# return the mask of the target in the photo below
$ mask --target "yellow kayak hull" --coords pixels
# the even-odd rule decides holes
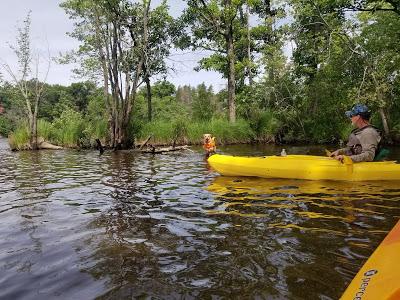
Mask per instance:
[[[303,179],[310,180],[329,180],[352,181],[400,180],[400,165],[393,161],[383,162],[368,162],[345,164],[331,158],[321,156],[299,155],[277,156],[253,157],[245,157],[222,155],[216,154],[209,157],[208,161],[210,165],[214,170],[222,175],[229,176],[247,176],[269,178]]]
[[[400,257],[400,220],[389,233],[360,270],[350,284],[341,298],[343,300],[351,300],[355,299],[370,300],[382,299],[391,300],[400,299],[400,275],[399,271]]]

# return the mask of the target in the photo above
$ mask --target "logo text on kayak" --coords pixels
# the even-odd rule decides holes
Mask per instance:
[[[378,271],[374,269],[370,269],[372,270],[369,270],[364,273],[364,278],[363,276],[361,284],[353,300],[361,300],[363,296],[365,293],[366,289],[368,286],[372,277],[373,276],[378,273]]]

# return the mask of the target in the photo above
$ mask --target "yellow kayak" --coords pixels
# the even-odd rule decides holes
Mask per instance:
[[[361,300],[374,300],[378,299],[393,300],[400,299],[400,275],[399,271],[400,257],[400,220],[389,233],[360,270],[347,288],[341,299],[344,300],[356,299]]]
[[[400,180],[400,165],[394,161],[378,162],[370,162],[352,163],[350,159],[342,163],[332,158],[320,156],[300,155],[275,156],[255,157],[243,157],[214,154],[208,158],[208,162],[213,169],[222,175],[231,176],[248,176],[270,178],[304,179],[311,180],[335,180],[348,181],[393,180]]]

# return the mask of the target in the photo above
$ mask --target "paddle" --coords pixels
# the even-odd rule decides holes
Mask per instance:
[[[346,165],[353,165],[353,161],[352,160],[349,156],[343,155],[343,163]]]

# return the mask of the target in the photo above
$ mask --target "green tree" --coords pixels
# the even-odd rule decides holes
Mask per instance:
[[[77,110],[81,112],[86,112],[87,108],[91,95],[96,92],[97,88],[96,86],[93,82],[87,81],[83,82],[73,83],[69,86],[67,91],[71,96],[73,100],[73,105],[76,106]]]
[[[150,1],[144,1],[140,3],[133,3],[127,0],[103,0],[99,1],[79,0],[69,0],[64,2],[62,6],[72,18],[76,20],[75,29],[72,35],[79,40],[82,44],[77,54],[82,59],[84,70],[93,71],[101,70],[103,82],[104,97],[109,115],[110,145],[115,148],[128,148],[133,143],[132,138],[128,133],[128,127],[131,121],[133,105],[138,87],[143,74],[143,68],[146,58],[145,53],[149,40],[149,17]]]
[[[183,18],[190,28],[191,40],[187,43],[194,49],[202,49],[214,52],[210,57],[203,58],[200,62],[200,67],[206,69],[212,69],[222,73],[228,80],[228,115],[230,122],[235,122],[236,118],[236,105],[235,101],[236,95],[236,67],[237,59],[235,49],[235,42],[240,39],[241,31],[243,25],[238,16],[239,11],[244,2],[241,0],[225,0],[221,1],[217,0],[204,1],[200,0],[187,0],[188,5]]]
[[[39,104],[44,90],[45,84],[50,67],[50,57],[47,58],[48,63],[43,82],[39,81],[39,71],[40,59],[39,55],[34,55],[31,46],[30,35],[31,17],[30,19],[30,11],[25,19],[23,27],[19,28],[16,41],[16,45],[11,47],[18,60],[18,72],[15,72],[13,68],[5,61],[1,65],[11,78],[25,103],[25,110],[29,125],[30,137],[30,147],[34,150],[38,149],[37,140],[37,121],[39,109]],[[34,65],[32,70],[32,64]]]
[[[149,10],[148,23],[148,41],[145,45],[144,52],[145,59],[143,65],[143,76],[146,87],[147,106],[148,114],[148,120],[151,121],[152,117],[152,90],[150,81],[151,77],[162,74],[166,74],[167,70],[166,59],[169,55],[177,33],[178,28],[177,28],[175,20],[169,15],[168,8],[166,0],[163,0],[161,4],[153,9]]]
[[[196,87],[196,92],[194,96],[192,110],[193,117],[197,120],[204,121],[210,121],[213,116],[215,109],[215,104],[214,95],[211,85],[208,89],[204,83],[201,84]]]
[[[155,97],[159,98],[163,98],[169,96],[173,96],[175,93],[175,86],[171,82],[164,80],[160,81],[157,81],[152,87],[152,92]]]
[[[398,105],[399,100],[398,85],[400,81],[398,71],[400,68],[400,56],[398,52],[398,44],[400,28],[400,19],[399,14],[392,12],[387,12],[379,11],[374,13],[364,12],[359,15],[361,33],[357,39],[357,44],[362,46],[363,69],[359,77],[359,83],[353,90],[353,95],[362,101],[371,104],[379,113],[386,136],[389,137],[390,129],[394,124],[391,124],[388,116],[390,110]]]
[[[388,12],[393,12],[399,15],[400,15],[400,2],[397,0],[360,0],[352,1],[348,0],[340,3],[347,9],[354,11],[373,12],[381,11]]]

